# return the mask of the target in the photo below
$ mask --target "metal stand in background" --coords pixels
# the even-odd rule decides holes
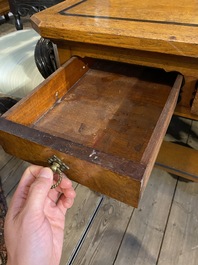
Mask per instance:
[[[59,3],[63,1],[64,0],[44,0],[38,1],[32,0],[9,0],[10,7],[10,11],[12,12],[15,19],[15,26],[17,30],[22,30],[23,28],[23,24],[21,20],[21,17],[25,17],[29,15],[30,16],[47,8]]]

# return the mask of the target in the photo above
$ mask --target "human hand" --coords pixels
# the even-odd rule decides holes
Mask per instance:
[[[37,264],[48,265],[59,265],[62,251],[65,217],[66,212],[73,204],[75,196],[75,192],[72,186],[72,182],[67,178],[63,178],[60,185],[55,189],[50,189],[53,182],[53,173],[51,169],[32,165],[26,169],[23,175],[15,193],[12,198],[5,222],[5,239],[8,255],[8,261],[7,265],[33,265]]]

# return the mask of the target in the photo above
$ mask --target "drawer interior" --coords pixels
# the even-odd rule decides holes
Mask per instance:
[[[101,60],[93,61],[86,59],[74,58],[46,80],[29,95],[1,117],[14,126],[20,125],[28,129],[21,137],[30,141],[30,132],[39,135],[48,135],[57,141],[61,138],[61,147],[57,148],[55,144],[50,148],[63,154],[62,158],[72,169],[71,176],[74,180],[100,192],[132,205],[137,206],[142,191],[147,182],[162,141],[175,107],[182,81],[182,77],[176,73],[167,73],[161,69],[157,69]],[[99,179],[97,166],[100,167],[100,174],[106,174],[101,169],[108,170],[119,175],[119,180],[122,176],[139,184],[135,193],[136,199],[132,198],[124,199],[120,195],[123,191],[113,193],[99,183]],[[6,150],[29,161],[33,160],[27,153],[24,155],[14,152],[1,140],[2,144]],[[123,161],[132,163],[135,170],[129,174],[130,166],[121,172],[117,167],[122,167]],[[79,168],[75,170],[76,164],[79,159],[88,163],[81,174]],[[4,138],[6,129],[1,128],[0,139]],[[95,171],[90,169],[90,163],[95,165]],[[64,143],[71,148],[63,149]],[[71,146],[78,146],[77,152]],[[45,155],[40,160],[47,161]],[[89,171],[93,171],[88,180]],[[121,163],[110,163],[114,160]],[[136,173],[139,168],[142,173]],[[110,178],[110,182],[117,180]],[[119,185],[114,183],[118,190]],[[11,135],[15,134],[12,129]]]
[[[175,75],[170,76],[164,83],[165,76],[164,72],[158,72],[149,71],[143,68],[137,69],[124,64],[119,70],[116,63],[98,62],[88,71],[84,75],[71,89],[42,116],[38,120],[32,124],[33,128],[82,144],[101,151],[107,153],[136,161],[140,161],[159,118],[163,108],[168,98],[172,86],[175,80]]]

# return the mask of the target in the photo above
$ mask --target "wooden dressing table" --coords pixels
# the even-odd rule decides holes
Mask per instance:
[[[129,204],[137,207],[155,161],[157,165],[171,172],[189,179],[198,180],[198,151],[170,143],[162,142],[173,113],[188,118],[198,120],[198,94],[197,90],[198,68],[198,7],[196,1],[161,1],[151,0],[147,1],[91,0],[67,0],[53,7],[38,13],[31,17],[33,28],[44,38],[51,39],[57,46],[61,67],[30,95],[6,113],[1,120],[0,137],[1,143],[6,151],[34,163],[46,164],[47,158],[54,153],[69,164],[70,169],[67,173],[70,178],[90,188]],[[13,140],[17,144],[17,148],[12,147]],[[184,158],[188,157],[189,163]]]
[[[181,73],[185,76],[185,85],[182,90],[182,95],[180,103],[177,108],[177,113],[192,118],[197,119],[198,111],[198,98],[195,85],[198,75],[197,63],[198,61],[198,40],[197,36],[198,28],[198,9],[196,1],[183,1],[179,4],[177,0],[172,2],[151,0],[152,1],[122,1],[122,4],[119,0],[107,1],[85,0],[67,1],[32,17],[33,27],[42,37],[52,39],[58,46],[61,63],[65,62],[69,58],[74,55],[100,58],[166,69],[166,71],[177,71]]]

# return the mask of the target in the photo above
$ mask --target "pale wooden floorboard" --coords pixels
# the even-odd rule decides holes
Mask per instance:
[[[7,164],[10,159],[12,159],[12,156],[8,155],[10,154],[5,153],[2,147],[0,145],[0,169],[1,169]]]
[[[1,146],[0,149],[0,173],[1,181],[6,199],[8,205],[15,189],[15,188],[19,181],[23,173],[29,164],[29,163],[23,161],[17,158],[11,156],[4,152],[4,151]]]
[[[131,207],[107,197],[104,197],[104,199],[92,225],[78,254],[76,258],[72,264],[91,264],[95,265],[108,264],[113,264],[125,232],[131,217],[132,213],[134,209]]]
[[[5,195],[7,196],[10,192],[12,188],[12,187],[16,185],[20,179],[23,173],[29,164],[30,163],[24,162],[14,157],[8,161],[10,162],[6,164],[0,171],[1,178],[4,190]]]
[[[172,206],[171,212],[168,223],[162,247],[159,258],[158,265],[184,265],[188,264],[193,265],[198,265],[198,213],[197,209],[198,197],[198,183],[190,182],[180,179],[178,183]],[[198,121],[193,121],[189,136],[187,140],[187,144],[193,148],[198,150]],[[198,157],[197,160],[198,163]]]
[[[198,197],[198,183],[188,182],[189,183],[179,181],[173,203],[169,220],[166,233],[160,255],[158,265],[198,265],[198,213],[197,209]]]
[[[65,265],[70,263],[78,250],[83,241],[83,239],[87,232],[97,210],[100,204],[102,199],[101,195],[96,193],[81,185],[78,185],[76,192],[76,196],[74,204],[72,208],[68,210],[65,223],[64,244],[63,246],[62,257],[60,265]]]
[[[176,179],[169,174],[163,171],[158,169],[154,169],[151,176],[138,209],[135,210],[130,223],[128,227],[123,241],[116,260],[114,264],[117,265],[127,264],[140,265],[144,264],[147,265],[152,265],[156,263],[161,245],[172,202],[172,198],[175,191]]]

